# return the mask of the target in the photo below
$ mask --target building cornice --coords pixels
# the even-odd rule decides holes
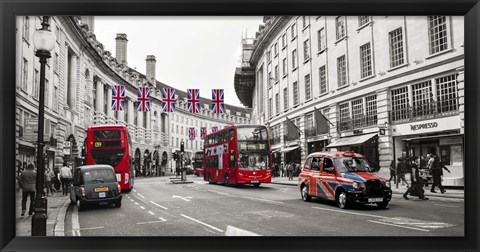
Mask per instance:
[[[288,16],[275,16],[272,21],[270,25],[266,26],[260,36],[256,40],[254,45],[254,49],[251,56],[250,62],[252,66],[257,66],[258,62],[262,56],[264,51],[268,45],[277,34],[279,29],[284,26],[290,17]]]

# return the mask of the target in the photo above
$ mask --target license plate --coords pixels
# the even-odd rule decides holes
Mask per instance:
[[[98,187],[100,188],[96,188],[95,187],[94,192],[105,192],[109,190],[109,188],[107,187]]]
[[[102,198],[106,197],[106,193],[104,192],[100,192],[99,195],[100,198]]]
[[[370,198],[369,197],[368,202],[383,202],[383,198]]]
[[[258,183],[260,181],[256,180],[252,180],[251,183]]]

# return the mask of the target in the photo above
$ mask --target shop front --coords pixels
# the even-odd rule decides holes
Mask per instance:
[[[308,154],[316,152],[324,151],[325,150],[327,145],[328,145],[328,139],[323,139],[325,140],[309,141],[308,144]]]
[[[439,156],[440,160],[451,172],[444,172],[442,184],[446,186],[464,186],[464,134],[460,134],[460,119],[458,115],[457,116],[441,118],[417,122],[413,122],[402,124],[393,125],[394,154],[396,158],[403,156],[425,158],[420,164],[426,166],[426,158],[427,154],[434,154]]]
[[[338,151],[350,151],[364,155],[374,170],[374,171],[378,171],[380,167],[379,164],[378,137],[377,133],[368,133],[370,134],[357,135],[349,136],[341,138],[325,147],[327,150]]]
[[[297,144],[296,146],[291,146],[284,148],[283,148],[281,152],[284,153],[284,165],[292,163],[299,164],[300,164],[301,160],[301,153],[299,148]]]

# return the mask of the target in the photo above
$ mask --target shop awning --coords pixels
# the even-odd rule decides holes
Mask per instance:
[[[291,151],[298,148],[298,146],[292,146],[294,147],[289,147],[282,150],[281,152],[284,153]]]
[[[353,136],[342,138],[333,143],[332,143],[325,147],[327,148],[331,148],[345,146],[350,146],[359,145],[364,143],[372,138],[378,134],[376,133],[370,133],[372,134],[367,134],[363,135]]]
[[[464,136],[464,134],[445,134],[441,135],[437,135],[427,136],[417,137],[402,139],[402,141],[417,141],[431,139],[445,138],[454,137]]]
[[[274,149],[273,148],[272,153],[276,153],[281,151],[281,150],[279,147],[278,149]]]

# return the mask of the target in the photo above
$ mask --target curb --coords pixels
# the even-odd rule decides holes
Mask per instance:
[[[65,224],[65,220],[67,211],[70,204],[70,200],[68,197],[67,199],[60,210],[55,223],[54,228],[53,236],[65,236],[64,232]]]
[[[447,195],[432,195],[428,194],[430,195],[425,195],[429,197],[442,198],[459,199],[464,200],[464,197],[451,196]],[[298,186],[295,184],[280,182],[271,182],[271,184],[287,185],[290,186]],[[403,195],[404,192],[397,192],[392,190],[393,195],[394,194]]]

